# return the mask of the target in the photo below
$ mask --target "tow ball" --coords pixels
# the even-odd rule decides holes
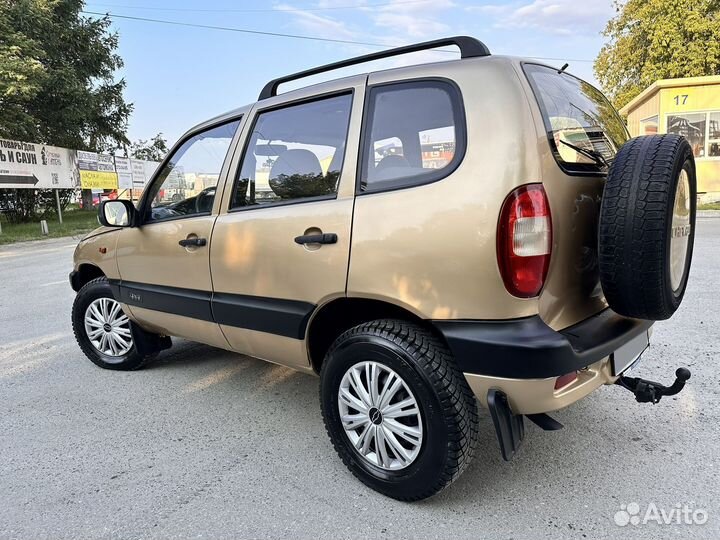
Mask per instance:
[[[666,386],[656,382],[640,378],[620,376],[615,383],[634,393],[637,402],[644,403],[651,403],[655,404],[659,402],[663,396],[670,396],[678,394],[684,387],[685,383],[691,376],[690,370],[680,367],[675,372],[676,378],[674,382],[671,386]]]

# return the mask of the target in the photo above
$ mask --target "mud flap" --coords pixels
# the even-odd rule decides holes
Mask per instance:
[[[505,461],[510,461],[520,446],[524,438],[524,421],[522,415],[516,415],[511,412],[508,402],[506,394],[500,390],[494,389],[489,389],[487,396],[488,407],[493,421],[502,456]]]
[[[172,343],[170,336],[161,336],[145,331],[138,325],[131,320],[130,325],[131,333],[137,350],[141,354],[146,356],[154,354],[171,347]]]

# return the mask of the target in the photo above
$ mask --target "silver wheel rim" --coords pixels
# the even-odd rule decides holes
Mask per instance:
[[[674,202],[670,246],[670,280],[673,291],[677,291],[681,285],[686,264],[691,230],[691,208],[689,178],[686,170],[682,169],[679,177]]]
[[[99,298],[90,303],[85,312],[84,322],[86,334],[92,345],[102,354],[113,357],[120,357],[127,353],[133,345],[129,319],[123,312],[119,303],[110,298]]]
[[[349,368],[341,380],[338,398],[340,417],[345,433],[359,454],[370,463],[385,470],[399,470],[408,467],[417,457],[422,446],[423,437],[422,416],[416,399],[404,380],[393,370],[379,363],[371,361],[365,361],[356,364]]]

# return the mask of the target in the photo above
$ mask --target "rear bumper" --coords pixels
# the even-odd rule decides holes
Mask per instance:
[[[560,331],[555,331],[545,324],[539,316],[503,321],[432,321],[437,329],[443,334],[461,370],[467,374],[516,379],[531,379],[555,377],[587,367],[607,357],[621,346],[650,328],[654,322],[623,317],[608,308],[591,317]]]
[[[622,317],[609,308],[583,321],[560,331],[551,330],[538,316],[508,321],[436,321],[435,325],[443,333],[469,385],[483,406],[487,406],[487,392],[493,388],[502,390],[506,395],[513,414],[534,414],[560,409],[584,397],[603,384],[613,383],[617,377],[612,371],[610,357],[618,348],[640,334],[649,330],[653,322]],[[557,377],[577,370],[577,379],[556,391],[554,387]]]

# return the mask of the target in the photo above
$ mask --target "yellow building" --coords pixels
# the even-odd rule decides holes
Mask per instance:
[[[698,181],[698,192],[711,196],[720,194],[720,76],[707,76],[661,80],[655,82],[620,110],[621,114],[627,117],[628,128],[632,136],[660,133],[677,133],[686,137],[692,146],[696,161]]]

